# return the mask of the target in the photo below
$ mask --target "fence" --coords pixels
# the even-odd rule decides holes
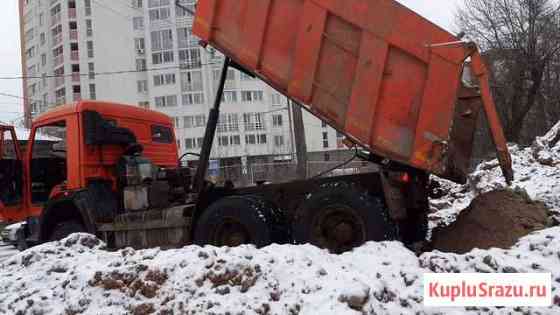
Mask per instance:
[[[208,177],[211,181],[221,184],[230,179],[236,187],[244,187],[253,185],[259,182],[281,183],[298,179],[297,172],[297,163],[273,163],[248,165],[244,167],[240,165],[227,166],[209,170]],[[339,168],[333,169],[343,163],[340,161],[334,161],[330,162],[320,161],[309,161],[307,164],[307,179],[312,178],[325,172],[334,169],[323,177],[356,174],[377,171],[377,167],[371,163],[359,161],[354,161]]]

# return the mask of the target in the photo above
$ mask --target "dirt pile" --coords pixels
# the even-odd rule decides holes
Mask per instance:
[[[508,248],[515,244],[521,238],[532,232],[546,228],[550,225],[549,211],[543,203],[532,201],[526,193],[509,190],[499,190],[482,194],[473,200],[470,206],[460,214],[455,222],[449,226],[437,228],[433,231],[432,248],[445,252],[466,253],[475,248],[484,249],[495,248]]]

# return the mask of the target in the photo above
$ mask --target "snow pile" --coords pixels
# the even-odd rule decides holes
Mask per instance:
[[[448,313],[450,309],[445,310],[422,308],[422,274],[428,272],[553,272],[555,305],[541,310],[545,313],[560,312],[560,229],[554,228],[536,233],[523,239],[511,250],[476,250],[465,255],[444,254],[439,252],[427,253],[418,258],[399,242],[369,243],[351,252],[337,256],[311,246],[274,245],[258,250],[251,246],[224,248],[190,246],[173,250],[148,249],[142,250],[125,249],[114,252],[105,251],[103,242],[88,234],[75,234],[61,241],[42,245],[19,254],[0,265],[0,314],[152,314],[202,313],[229,314],[356,314],[360,312],[380,314]],[[468,309],[475,313],[480,310]]]
[[[517,191],[526,192],[531,199],[544,202],[549,209],[559,218],[560,214],[560,121],[544,136],[536,139],[531,147],[521,148],[516,145],[510,145],[509,149],[512,157],[513,167],[515,174],[515,179],[510,188]],[[448,225],[454,221],[460,211],[468,207],[473,199],[483,193],[508,187],[504,179],[497,159],[480,164],[469,177],[469,182],[465,185],[459,185],[446,180],[438,179],[442,186],[442,190],[446,192],[444,196],[438,199],[431,200],[431,228],[440,225]]]

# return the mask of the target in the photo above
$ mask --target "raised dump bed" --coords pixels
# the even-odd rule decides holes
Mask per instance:
[[[345,134],[354,142],[368,149],[377,156],[418,168],[458,182],[464,182],[471,156],[473,135],[481,102],[485,108],[503,169],[507,178],[512,179],[511,162],[503,134],[488,87],[487,74],[475,45],[461,42],[454,36],[394,1],[387,0],[199,0],[193,31],[199,37],[292,99],[302,104],[311,112]],[[474,75],[478,77],[481,94],[464,86],[461,79],[465,62],[471,56]]]

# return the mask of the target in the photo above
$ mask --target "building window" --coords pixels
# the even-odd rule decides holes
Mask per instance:
[[[282,105],[281,102],[281,98],[282,98],[280,94],[278,93],[273,93],[271,97],[271,102],[273,106],[278,106]]]
[[[256,144],[256,136],[253,134],[249,134],[251,135],[246,135],[245,137],[245,141],[247,145],[252,145]]]
[[[136,30],[143,30],[144,28],[144,21],[143,17],[133,17],[133,29]]]
[[[201,54],[199,49],[197,48],[190,48],[192,49],[187,49],[179,50],[179,62],[181,63],[181,67],[184,69],[197,69],[201,68],[202,65],[201,60]]]
[[[177,96],[175,95],[167,95],[169,96],[165,96],[155,97],[155,106],[159,108],[164,107],[176,107],[177,105]]]
[[[194,149],[195,139],[191,138],[186,138],[185,141],[185,149]]]
[[[230,113],[228,114],[224,114],[220,115],[219,120],[217,127],[217,131],[220,133],[231,132],[238,132],[239,130],[239,121],[238,114],[236,113]]]
[[[173,51],[164,51],[166,52],[153,53],[152,56],[152,63],[156,65],[159,64],[167,63],[171,63],[174,62],[174,55]]]
[[[146,109],[149,109],[149,102],[147,101],[140,101],[139,103],[138,101],[138,106]]]
[[[91,10],[92,12],[91,5],[91,0],[84,0],[85,14],[85,16],[91,16]]]
[[[169,5],[171,0],[148,0],[148,8],[152,8],[156,7]]]
[[[132,0],[132,4],[133,8],[135,8],[140,9],[138,8],[143,8],[143,0]]]
[[[94,64],[93,62],[89,62],[88,65],[88,75],[89,79],[93,80],[94,78],[95,80],[95,71]]]
[[[283,125],[283,116],[281,115],[273,115],[273,127],[282,127]]]
[[[91,41],[87,41],[87,52],[88,58],[93,58],[94,56],[94,51],[93,42]]]
[[[88,37],[91,37],[93,35],[93,31],[92,20],[88,19],[86,21],[86,33]]]
[[[243,102],[262,102],[263,100],[263,91],[241,91],[241,97]]]
[[[167,30],[153,31],[152,30],[151,34],[152,51],[159,51],[173,49],[173,41],[172,30],[170,29],[165,29]]]
[[[267,135],[265,134],[259,134],[257,135],[251,134],[245,136],[246,144],[250,145],[259,144],[266,144],[267,142]]]
[[[139,71],[146,71],[146,60],[144,59],[136,59],[136,70]]]
[[[181,73],[181,90],[184,91],[193,92],[202,91],[203,89],[202,76],[202,72],[200,71],[191,71],[189,72],[185,72]]]
[[[95,100],[97,99],[96,94],[96,88],[95,84],[89,84],[90,98],[91,100]]]
[[[189,129],[193,128],[204,127],[206,124],[206,116],[204,115],[198,115],[194,116],[185,116],[184,119],[184,128]]]
[[[205,126],[207,121],[206,119],[206,115],[199,115],[195,116],[195,127],[203,127]]]
[[[327,128],[327,123],[325,121],[321,121],[321,124],[322,128]]]
[[[186,138],[185,141],[185,149],[189,150],[190,149],[197,149],[202,147],[203,139],[204,138]]]
[[[150,22],[154,22],[169,19],[170,15],[170,8],[168,7],[161,7],[163,8],[159,8],[151,9],[149,11],[149,16]]]
[[[274,136],[274,143],[276,147],[280,147],[284,145],[284,137],[281,135],[276,135],[278,136]]]
[[[46,42],[46,35],[44,32],[40,34],[40,45],[43,46]]]
[[[237,146],[241,145],[241,140],[239,139],[241,139],[240,135],[235,135],[230,137],[230,144],[233,146]]]
[[[145,39],[143,38],[136,38],[134,39],[135,43],[135,47],[137,54],[142,55],[145,53]]]
[[[233,102],[237,102],[237,92],[235,91],[224,91],[222,97],[222,102],[232,103]]]
[[[176,82],[176,78],[174,73],[171,73],[167,74],[161,74],[153,76],[154,84],[155,86],[159,86],[175,84]]]
[[[264,113],[244,113],[243,116],[245,131],[264,130],[265,130],[264,119]]]
[[[182,97],[182,106],[199,105],[204,104],[204,94],[202,93],[189,93],[187,94],[183,94]]]
[[[140,93],[146,93],[148,90],[148,81],[146,80],[141,80],[137,81],[137,91]]]
[[[322,134],[323,142],[323,148],[329,148],[328,134],[327,132],[323,132]]]
[[[218,139],[218,145],[221,146],[229,146],[229,136],[219,136]]]
[[[41,63],[42,67],[45,67],[47,62],[47,56],[44,52],[41,56]]]

